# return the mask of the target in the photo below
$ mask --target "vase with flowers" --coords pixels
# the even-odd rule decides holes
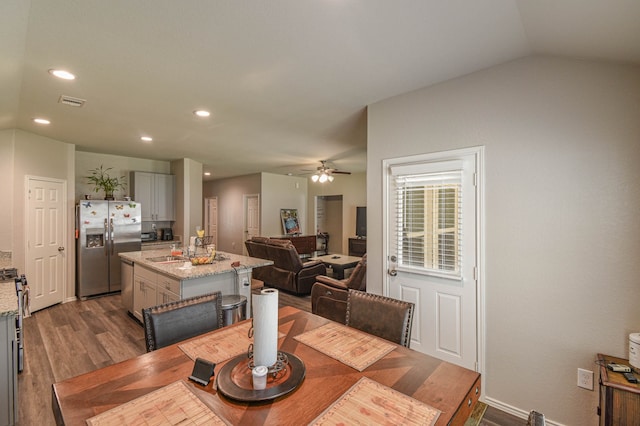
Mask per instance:
[[[93,184],[95,192],[104,191],[105,195],[105,200],[114,200],[114,192],[119,189],[123,189],[127,186],[124,182],[125,176],[117,177],[111,177],[108,172],[111,168],[103,168],[102,164],[101,166],[90,171],[91,175],[86,177],[88,183]]]

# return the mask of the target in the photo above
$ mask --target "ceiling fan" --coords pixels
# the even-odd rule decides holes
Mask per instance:
[[[317,167],[317,170],[315,174],[311,176],[312,182],[318,182],[322,183],[327,182],[332,182],[334,179],[333,174],[343,174],[350,175],[352,172],[337,170],[339,169],[328,167],[327,164],[327,160],[321,160],[321,166]]]

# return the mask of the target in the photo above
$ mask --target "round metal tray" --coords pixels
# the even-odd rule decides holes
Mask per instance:
[[[280,377],[276,379],[269,377],[267,381],[267,387],[263,390],[254,390],[252,384],[252,372],[248,367],[249,359],[246,354],[239,355],[225,364],[219,372],[217,376],[217,391],[229,398],[240,401],[264,401],[273,399],[287,394],[296,389],[304,379],[305,375],[305,365],[298,357],[290,353],[282,352],[288,356],[288,362],[285,373]]]

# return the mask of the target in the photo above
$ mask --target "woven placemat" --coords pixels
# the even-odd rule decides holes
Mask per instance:
[[[124,404],[86,420],[87,425],[92,426],[160,425],[228,425],[228,423],[219,417],[192,392],[184,381],[178,381]]]
[[[232,358],[243,353],[247,353],[249,344],[253,343],[253,339],[248,337],[248,333],[252,323],[249,321],[236,326],[226,327],[212,334],[210,334],[177,346],[194,361],[198,358],[202,358],[208,360],[217,364],[221,362]],[[278,340],[286,335],[280,332],[278,332]]]
[[[249,345],[253,341],[248,336],[248,332],[251,327],[251,322],[247,322],[236,326],[223,328],[215,333],[206,335],[200,338],[178,345],[183,352],[192,359],[201,358],[217,363],[221,362],[234,357],[242,353],[246,353]]]
[[[317,418],[310,425],[353,425],[357,424],[368,425],[378,424],[401,425],[434,425],[439,416],[441,411],[426,404],[383,385],[368,378],[363,377]]]
[[[354,328],[337,323],[331,322],[315,329],[306,332],[295,337],[295,339],[359,371],[362,371],[386,355],[397,347],[395,344],[368,334],[362,332]]]

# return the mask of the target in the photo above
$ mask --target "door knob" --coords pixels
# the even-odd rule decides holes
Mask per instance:
[[[61,252],[65,250],[65,248],[63,247],[58,247],[58,251]]]
[[[388,269],[388,274],[393,277],[397,276],[397,270],[395,269],[390,269],[389,271]]]

